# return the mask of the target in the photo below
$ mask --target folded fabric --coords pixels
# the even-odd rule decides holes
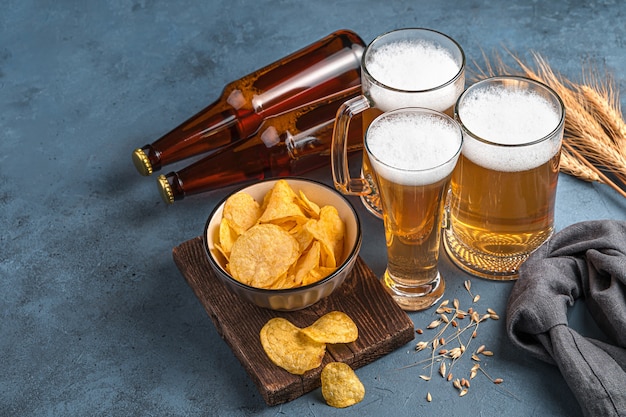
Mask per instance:
[[[589,221],[572,225],[556,234],[530,257],[521,268],[519,278],[512,288],[507,307],[507,334],[515,345],[544,361],[558,366],[566,382],[578,400],[585,416],[626,416],[626,222],[614,221]],[[567,309],[572,306],[577,298],[583,298],[592,317],[607,337],[605,342],[582,336],[568,326]]]

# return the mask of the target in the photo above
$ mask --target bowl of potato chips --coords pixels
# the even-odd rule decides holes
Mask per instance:
[[[282,311],[291,311],[305,308],[328,296],[341,285],[353,268],[361,246],[362,236],[359,218],[355,210],[345,197],[330,186],[305,178],[267,179],[233,192],[217,205],[207,220],[203,237],[204,245],[211,267],[228,288],[245,300],[263,308]]]

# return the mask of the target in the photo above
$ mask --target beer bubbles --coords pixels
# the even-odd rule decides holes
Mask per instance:
[[[378,175],[399,184],[410,185],[420,185],[431,184],[441,180],[449,175],[454,167],[454,163],[445,163],[457,159],[460,148],[461,138],[457,126],[452,121],[430,115],[416,117],[410,113],[390,113],[379,116],[377,123],[371,125],[368,131],[368,139],[366,143],[368,150],[373,157],[370,161]]]
[[[510,88],[502,86],[493,86],[486,89],[471,90],[463,97],[462,105],[457,109],[458,117],[468,133],[464,151],[464,156],[479,165],[496,171],[511,172],[530,170],[550,160],[560,149],[560,141],[543,141],[558,129],[561,116],[560,110],[544,97],[532,91]],[[495,152],[492,145],[501,145]],[[514,145],[529,145],[521,148]],[[492,144],[485,144],[486,140]]]
[[[403,107],[425,107],[445,112],[451,113],[451,108],[464,87],[462,83],[450,82],[458,78],[463,66],[463,60],[456,57],[447,49],[433,42],[423,39],[408,39],[382,45],[372,50],[366,57],[366,69],[374,80],[383,85],[372,85],[369,89],[369,94],[376,107],[383,111],[387,111]],[[414,92],[423,92],[417,97]],[[392,87],[392,92],[386,91]]]

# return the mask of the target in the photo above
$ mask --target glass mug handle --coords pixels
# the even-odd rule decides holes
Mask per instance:
[[[363,112],[371,107],[369,100],[365,96],[361,95],[344,102],[338,109],[334,128],[331,149],[331,164],[334,186],[341,192],[346,195],[367,195],[371,193],[371,189],[367,181],[362,178],[351,178],[348,165],[348,131],[351,119],[356,115]]]

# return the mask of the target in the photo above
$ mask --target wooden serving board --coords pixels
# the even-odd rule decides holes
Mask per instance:
[[[406,344],[414,338],[414,324],[387,293],[377,278],[360,257],[357,261],[353,270],[341,286],[328,297],[305,309],[293,312],[279,312],[260,308],[245,301],[230,291],[213,273],[204,250],[201,238],[197,237],[173,248],[173,259],[212,320],[218,332],[230,347],[258,389],[265,402],[271,406],[292,400],[320,386],[320,374],[324,364],[333,361],[346,362],[355,370]],[[283,317],[300,327],[306,327],[324,314],[334,310],[343,311],[354,320],[359,330],[359,337],[355,342],[348,344],[328,345],[323,364],[318,368],[307,372],[303,375],[294,375],[273,364],[265,354],[259,340],[259,333],[264,324],[273,317]]]

